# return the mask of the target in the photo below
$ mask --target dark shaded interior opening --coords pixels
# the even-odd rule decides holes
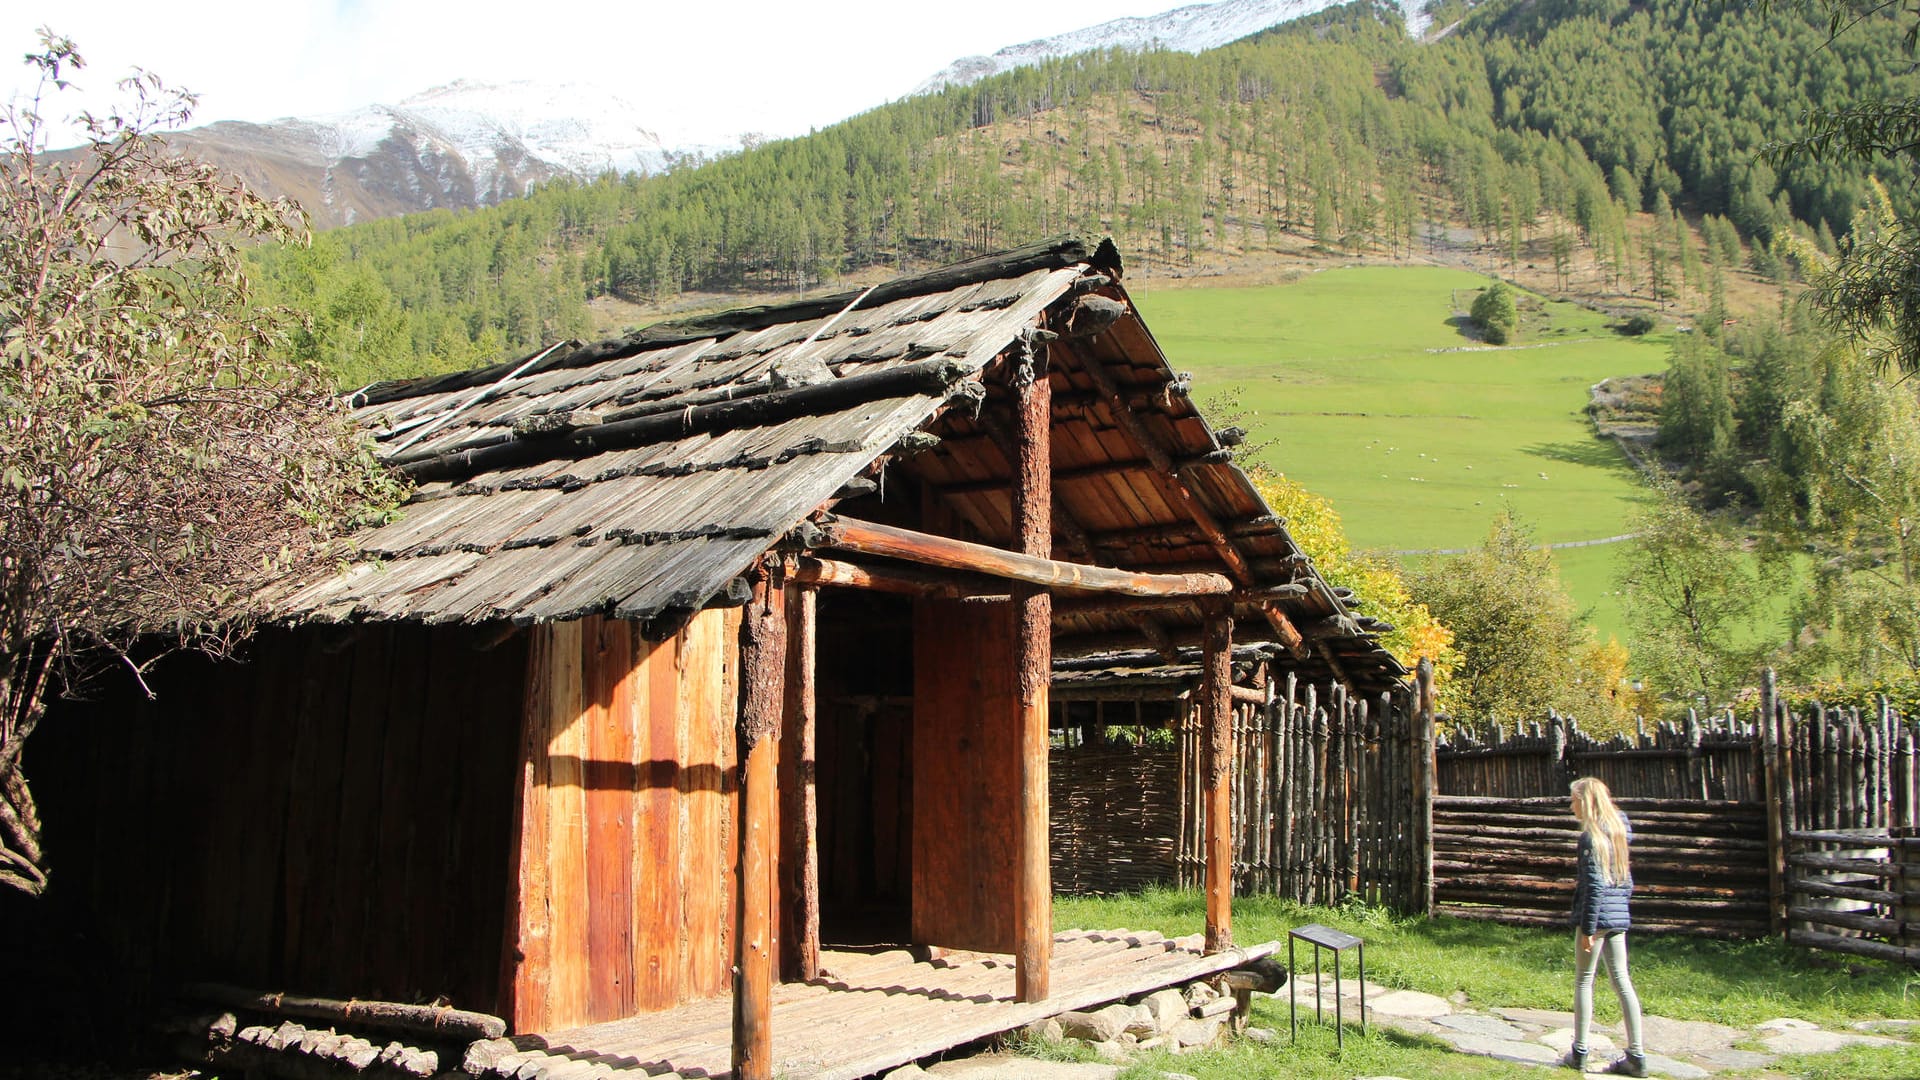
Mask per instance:
[[[817,660],[817,800],[822,942],[830,946],[853,947],[905,943],[909,937],[912,887],[912,799],[913,648],[911,603],[905,598],[855,590],[824,590],[820,596]]]

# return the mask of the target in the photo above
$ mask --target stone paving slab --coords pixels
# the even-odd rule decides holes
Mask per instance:
[[[1536,1026],[1544,1029],[1559,1028],[1571,1029],[1574,1022],[1573,1012],[1524,1008],[1502,1008],[1493,1010],[1495,1014],[1513,1023]],[[1597,1023],[1593,1026],[1597,1029],[1602,1026]]]
[[[1589,1058],[1604,1063],[1620,1052],[1619,1046],[1607,1033],[1590,1028],[1588,1042]],[[1571,1050],[1573,1039],[1572,1027],[1554,1028],[1538,1036],[1536,1041],[1551,1048],[1558,1054],[1563,1056]]]
[[[1734,1049],[1701,1051],[1697,1056],[1708,1064],[1725,1069],[1754,1070],[1771,1065],[1775,1059],[1774,1055],[1754,1051]]]
[[[1441,1028],[1428,1019],[1395,1017],[1381,1017],[1376,1022],[1378,1026],[1400,1032],[1407,1035],[1419,1037],[1438,1037],[1445,1029]]]
[[[1893,1046],[1910,1045],[1901,1040],[1866,1034],[1827,1031],[1815,1028],[1783,1030],[1761,1039],[1761,1043],[1770,1051],[1780,1054],[1815,1053],[1833,1052],[1853,1045],[1874,1046]]]
[[[1449,1015],[1434,1018],[1433,1023],[1444,1029],[1492,1038],[1517,1041],[1527,1039],[1528,1033],[1504,1020],[1484,1014],[1469,1013]]]
[[[1678,1080],[1700,1080],[1710,1075],[1709,1071],[1699,1066],[1655,1053],[1649,1052],[1646,1056],[1649,1075],[1674,1078]]]
[[[1559,1056],[1551,1048],[1532,1042],[1497,1038],[1457,1031],[1442,1031],[1439,1036],[1457,1051],[1507,1061],[1545,1065],[1555,1064]]]
[[[1856,1021],[1851,1025],[1855,1030],[1872,1033],[1889,1033],[1907,1037],[1920,1034],[1920,1020],[1904,1019],[1883,1019],[1877,1020]]]
[[[1444,999],[1434,995],[1412,990],[1393,990],[1376,997],[1369,995],[1367,1002],[1370,1014],[1380,1021],[1390,1017],[1428,1019],[1451,1014],[1455,1011],[1454,1007]]]
[[[1731,1049],[1736,1042],[1750,1037],[1751,1033],[1745,1030],[1703,1021],[1683,1021],[1650,1015],[1643,1018],[1643,1037],[1648,1047],[1664,1053],[1694,1055]]]

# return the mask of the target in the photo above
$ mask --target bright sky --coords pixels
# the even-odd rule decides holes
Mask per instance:
[[[952,6],[916,0],[467,0],[269,0],[190,0],[180,5],[138,0],[5,0],[0,5],[0,101],[30,89],[29,69],[15,58],[37,48],[36,30],[43,25],[74,40],[88,66],[76,80],[100,106],[115,82],[137,65],[201,96],[195,124],[225,119],[261,120],[344,111],[364,104],[389,103],[455,79],[594,83],[612,87],[647,114],[639,122],[665,134],[684,132],[728,139],[744,131],[795,135],[901,96],[953,60],[1120,17],[1170,10],[1182,0],[1114,0],[1098,6],[1049,0],[972,0]]]

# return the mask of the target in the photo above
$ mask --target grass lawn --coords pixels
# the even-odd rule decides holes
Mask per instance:
[[[1620,534],[1644,489],[1618,449],[1594,437],[1583,413],[1589,387],[1605,377],[1665,370],[1669,337],[1624,338],[1607,329],[1605,317],[1572,304],[1546,303],[1527,311],[1516,347],[1489,350],[1467,336],[1453,318],[1488,279],[1463,271],[1423,267],[1366,267],[1324,271],[1288,285],[1257,288],[1159,290],[1135,297],[1175,368],[1194,372],[1196,399],[1207,404],[1232,396],[1237,404],[1214,412],[1242,411],[1258,458],[1332,499],[1357,547],[1393,550],[1460,548],[1481,542],[1497,512],[1510,507],[1535,527],[1541,542],[1579,541]],[[1611,596],[1615,547],[1564,550],[1558,554],[1569,589],[1604,634],[1619,632],[1618,609]]]
[[[1920,1018],[1920,974],[1873,962],[1853,963],[1769,941],[1730,943],[1641,935],[1632,946],[1633,981],[1649,1014],[1747,1027],[1778,1017],[1796,1017],[1838,1029],[1859,1018]],[[1402,919],[1371,909],[1309,908],[1269,898],[1240,898],[1235,900],[1234,933],[1239,942],[1284,941],[1288,929],[1311,921],[1332,925],[1365,938],[1368,980],[1390,987],[1414,989],[1467,1002],[1479,1009],[1510,1007],[1570,1010],[1573,975],[1571,934],[1448,918]],[[1206,1079],[1268,1076],[1345,1078],[1383,1074],[1410,1077],[1543,1077],[1541,1069],[1452,1052],[1439,1043],[1375,1028],[1365,1040],[1350,1030],[1344,1057],[1335,1059],[1329,1031],[1304,1029],[1299,1046],[1286,1043],[1287,1012],[1283,999],[1258,999],[1253,1023],[1282,1032],[1279,1042],[1265,1046],[1244,1042],[1201,1054],[1144,1060],[1141,1078],[1168,1067]],[[1199,893],[1167,890],[1110,898],[1057,898],[1055,927],[1120,927],[1158,930],[1171,936],[1199,932],[1204,926],[1204,899]],[[1785,1059],[1775,1071],[1750,1075],[1911,1079],[1920,1075],[1920,1046]],[[1597,994],[1596,1020],[1617,1022],[1617,1008],[1609,992]]]

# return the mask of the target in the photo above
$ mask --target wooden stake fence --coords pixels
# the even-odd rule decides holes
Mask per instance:
[[[1640,726],[1633,734],[1591,737],[1570,718],[1552,716],[1517,726],[1460,724],[1436,736],[1426,684],[1367,701],[1353,699],[1338,685],[1304,684],[1291,679],[1235,694],[1231,810],[1236,893],[1277,895],[1307,903],[1334,903],[1354,894],[1403,912],[1444,911],[1527,924],[1562,924],[1570,907],[1574,830],[1565,802],[1574,777],[1603,778],[1635,822],[1636,923],[1650,929],[1723,936],[1786,933],[1790,940],[1825,948],[1837,937],[1883,943],[1875,955],[1920,956],[1919,888],[1840,879],[1886,873],[1853,865],[1920,848],[1904,841],[1920,830],[1920,718],[1897,715],[1884,701],[1873,709],[1790,708],[1766,681],[1756,709]],[[1054,878],[1061,889],[1107,893],[1163,883],[1199,887],[1204,866],[1202,734],[1192,710],[1182,705],[1170,735],[1116,737],[1122,726],[1086,745],[1057,741],[1052,753]]]
[[[1794,943],[1891,958],[1920,957],[1920,919],[1900,915],[1919,897],[1881,882],[1905,847],[1898,837],[1920,825],[1920,719],[1899,716],[1883,699],[1872,709],[1836,709],[1814,703],[1796,711],[1781,699],[1768,672],[1756,710],[1643,726],[1633,734],[1595,740],[1560,716],[1510,727],[1494,724],[1457,726],[1443,738],[1437,755],[1443,793],[1436,815],[1440,910],[1518,922],[1543,921],[1570,903],[1571,821],[1564,798],[1577,776],[1598,776],[1626,806],[1654,816],[1663,831],[1649,834],[1635,813],[1636,923],[1679,931],[1731,936],[1783,933]],[[1541,817],[1529,828],[1500,816],[1522,811]],[[1684,824],[1700,813],[1701,834],[1688,843]],[[1533,867],[1528,875],[1501,875],[1512,865]],[[1525,837],[1503,835],[1502,828],[1519,829]]]
[[[1339,686],[1305,684],[1290,677],[1263,690],[1264,702],[1237,700],[1233,708],[1231,816],[1235,894],[1272,894],[1310,903],[1333,903],[1354,894],[1400,911],[1424,910],[1421,870],[1428,859],[1417,843],[1424,820],[1412,765],[1422,745],[1411,694],[1357,700]],[[1060,887],[1096,892],[1121,891],[1155,883],[1199,887],[1204,870],[1203,733],[1191,709],[1177,720],[1171,745],[1110,739],[1091,746],[1056,745],[1053,752],[1055,880]],[[1163,786],[1127,791],[1129,784]]]

